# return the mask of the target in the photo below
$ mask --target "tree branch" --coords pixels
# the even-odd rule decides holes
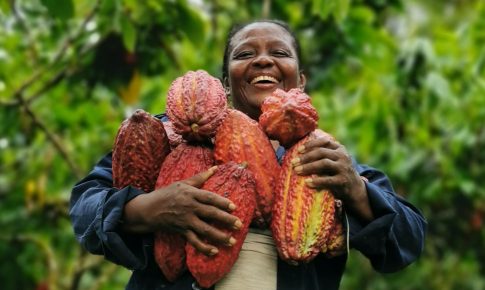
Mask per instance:
[[[67,151],[61,143],[57,135],[50,131],[47,127],[36,115],[32,110],[27,102],[20,95],[16,97],[21,103],[24,110],[30,117],[35,125],[41,129],[46,135],[48,139],[52,142],[54,146],[59,152],[70,168],[74,174],[78,179],[82,177],[82,172],[77,166],[77,165],[71,158]]]
[[[83,248],[79,246],[80,252],[79,258],[77,260],[77,264],[75,268],[76,269],[72,278],[71,283],[69,289],[72,290],[77,290],[80,285],[81,279],[85,272],[96,267],[100,267],[102,265],[103,259],[101,256],[95,256],[91,255]]]
[[[15,19],[24,33],[29,43],[28,48],[32,54],[32,56],[34,60],[34,63],[38,58],[38,53],[35,47],[35,43],[33,40],[31,32],[28,28],[27,23],[26,25],[25,20],[19,12],[17,8],[17,1],[15,0],[10,0],[9,2],[12,13]]]
[[[58,282],[59,274],[57,261],[53,250],[51,246],[39,237],[34,235],[28,234],[19,234],[7,238],[6,240],[17,242],[26,243],[30,242],[37,246],[42,254],[44,256],[47,268],[47,280],[50,285],[54,285]]]
[[[37,71],[26,81],[18,88],[14,91],[12,99],[15,99],[16,96],[20,95],[29,87],[43,76],[43,74],[57,64],[62,58],[71,44],[72,44],[74,40],[80,37],[85,30],[86,26],[93,17],[99,8],[101,0],[97,0],[90,12],[87,15],[81,24],[76,33],[68,37],[61,46],[51,62],[46,66],[42,68]],[[19,105],[19,103],[16,104]]]
[[[95,282],[93,286],[92,284],[91,290],[96,290],[100,289],[103,285],[105,283],[115,274],[117,269],[119,269],[119,267],[117,265],[113,264],[108,264],[107,266],[103,268],[101,273]]]
[[[30,104],[59,83],[67,76],[69,76],[69,73],[70,67],[66,66],[50,79],[46,81],[46,82],[43,87],[40,88],[37,92],[33,93],[30,97],[26,98],[24,98],[26,103]],[[88,47],[77,54],[78,58],[82,57],[83,56],[97,47],[97,43]],[[18,102],[15,102],[15,105],[18,105]]]
[[[0,105],[5,107],[9,107],[18,106],[20,104],[18,100],[19,99],[15,99],[13,100],[0,100]]]
[[[262,18],[265,19],[269,18],[269,17],[271,13],[271,0],[264,0],[262,8]]]

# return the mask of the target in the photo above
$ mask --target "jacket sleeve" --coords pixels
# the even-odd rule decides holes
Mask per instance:
[[[70,200],[70,215],[76,238],[85,249],[94,254],[104,255],[106,259],[133,270],[145,268],[147,261],[147,256],[152,239],[144,235],[125,235],[119,230],[119,226],[122,221],[123,208],[126,203],[143,192],[142,190],[129,186],[119,190],[112,186],[112,171],[111,167],[112,157],[110,153],[103,157],[90,173],[73,187]]]
[[[389,180],[385,174],[377,170],[367,166],[358,164],[354,162],[354,165],[360,175],[369,180],[365,182],[370,204],[375,217],[373,221],[365,225],[361,223],[354,217],[348,214],[350,246],[358,250],[369,258],[374,269],[380,272],[388,273],[397,271],[405,267],[417,259],[423,250],[427,223],[425,219],[418,209],[406,200],[395,193]]]

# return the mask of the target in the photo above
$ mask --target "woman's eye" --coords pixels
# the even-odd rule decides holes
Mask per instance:
[[[235,54],[234,58],[237,59],[242,59],[250,57],[253,54],[249,51],[242,51],[244,52],[240,52],[236,54]]]
[[[273,52],[273,55],[280,57],[287,57],[291,55],[286,51],[282,50],[281,50],[277,50]]]

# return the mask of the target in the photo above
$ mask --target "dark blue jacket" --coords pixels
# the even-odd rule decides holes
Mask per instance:
[[[142,235],[126,234],[119,229],[124,205],[133,198],[145,192],[129,186],[120,190],[113,188],[112,183],[111,152],[103,158],[86,177],[75,185],[72,191],[70,203],[70,214],[76,237],[83,247],[93,254],[103,255],[107,259],[134,271],[126,289],[141,290],[168,289],[187,290],[192,289],[193,278],[188,272],[175,283],[170,283],[165,280],[153,257],[153,238],[152,234]],[[381,172],[367,166],[354,162],[354,166],[359,174],[367,178],[366,185],[370,203],[376,220],[364,226],[354,216],[348,215],[350,247],[359,251],[369,259],[374,269],[380,272],[395,272],[415,261],[423,250],[426,227],[426,222],[419,210],[395,193],[388,178]],[[292,266],[279,259],[277,273],[277,290],[307,289],[311,290],[338,289],[346,262],[347,254],[333,258],[327,258],[322,255],[318,256],[308,264]],[[276,153],[280,161],[284,154],[284,150],[281,146]]]

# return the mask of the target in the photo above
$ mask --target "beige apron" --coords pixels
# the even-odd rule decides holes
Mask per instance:
[[[277,253],[273,239],[269,230],[250,229],[247,236],[243,244],[238,258],[230,272],[221,280],[215,286],[215,290],[245,290],[249,289],[268,290],[276,290],[277,262]]]

